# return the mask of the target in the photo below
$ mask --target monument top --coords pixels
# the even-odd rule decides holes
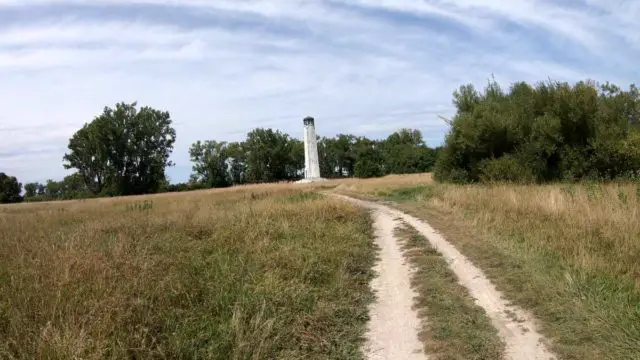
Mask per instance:
[[[314,125],[314,118],[312,117],[305,117],[303,120],[303,124],[306,125]]]

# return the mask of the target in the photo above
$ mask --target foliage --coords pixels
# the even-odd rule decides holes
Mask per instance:
[[[290,136],[277,130],[257,128],[247,134],[247,137],[242,146],[246,161],[245,161],[247,181],[251,183],[260,183],[299,179],[302,175],[301,170],[304,166],[304,158],[303,145],[301,141],[296,139],[290,138]]]
[[[194,142],[189,149],[192,171],[188,183],[170,184],[165,174],[165,167],[174,165],[169,160],[176,137],[169,113],[146,107],[138,109],[135,103],[116,103],[115,108],[105,107],[102,113],[77,131],[69,140],[69,152],[63,156],[63,167],[77,170],[61,181],[48,180],[45,184],[31,183],[25,185],[25,195],[27,201],[40,201],[184,191],[207,188],[218,188],[244,184],[299,180],[304,176],[304,145],[302,141],[280,131],[267,128],[257,128],[248,133],[244,141],[234,142],[208,140]],[[321,175],[326,178],[359,177],[376,177],[392,174],[429,172],[433,168],[439,149],[431,149],[424,143],[421,132],[416,129],[401,129],[380,141],[350,134],[339,134],[332,138],[318,137],[318,152]]]
[[[445,141],[445,146],[436,164],[436,178],[443,181],[462,182],[505,180],[522,182],[591,179],[612,179],[635,173],[640,169],[640,135],[638,127],[640,116],[640,92],[633,84],[626,92],[609,83],[598,85],[592,82],[579,82],[571,87],[568,83],[555,82],[539,83],[533,86],[523,82],[513,84],[505,93],[493,79],[483,92],[479,92],[471,85],[463,86],[453,94],[457,112]]]
[[[229,143],[210,140],[202,142],[198,141],[191,146],[190,151],[193,170],[190,182],[200,184],[205,187],[222,187],[239,184],[297,180],[304,175],[304,145],[301,141],[279,131],[259,128],[249,132],[245,141]],[[433,167],[439,149],[431,149],[423,142],[421,131],[413,129],[402,129],[383,140],[374,140],[349,134],[339,134],[332,138],[318,137],[318,153],[321,176],[327,178],[356,177],[367,178],[399,173],[417,173],[430,171]]]
[[[432,168],[435,162],[435,150],[427,147],[422,138],[420,130],[402,129],[390,135],[382,145],[382,149],[385,167],[385,172],[389,174],[400,174],[419,173]]]
[[[383,154],[378,143],[371,141],[361,141],[360,145],[357,149],[357,158],[354,170],[354,174],[356,177],[363,178],[378,177],[384,175],[385,169],[383,162]]]
[[[65,200],[85,198],[93,197],[93,195],[89,190],[84,182],[83,177],[78,173],[74,173],[64,177],[63,181],[55,181],[50,179],[44,184],[36,182],[34,183],[29,183],[25,185],[25,201],[33,202],[38,201]]]
[[[529,183],[535,180],[534,176],[531,170],[523,165],[513,156],[508,154],[498,158],[484,159],[479,165],[480,181],[485,182],[496,182]]]
[[[69,152],[64,157],[64,168],[75,168],[89,191],[95,195],[123,195],[140,194],[157,192],[165,179],[165,167],[173,164],[168,160],[172,151],[176,136],[175,130],[171,126],[170,114],[148,107],[136,108],[137,103],[119,103],[113,108],[105,107],[104,112],[75,133],[69,141]]]
[[[21,194],[22,186],[14,176],[10,176],[4,173],[5,172],[0,172],[0,203],[14,203],[21,202],[22,198]]]
[[[231,185],[232,181],[228,161],[230,155],[228,150],[229,144],[225,142],[207,141],[203,143],[199,141],[190,146],[189,152],[193,166],[192,181],[199,182],[209,187],[226,187]]]

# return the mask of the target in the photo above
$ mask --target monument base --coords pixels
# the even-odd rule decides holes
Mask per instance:
[[[319,177],[320,178],[307,178],[299,180],[294,183],[298,184],[303,184],[315,182],[326,181],[327,179]]]

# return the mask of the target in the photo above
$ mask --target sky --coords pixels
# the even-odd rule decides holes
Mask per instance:
[[[584,80],[610,81],[624,87],[636,82],[640,73],[640,1],[593,0],[139,0],[0,0],[0,171],[16,177],[22,183],[60,179],[69,173],[61,164],[70,138],[75,131],[101,113],[103,108],[123,101],[170,111],[178,137],[171,158],[177,165],[167,170],[171,182],[187,181],[191,170],[187,148],[196,140],[238,141],[255,127],[272,127],[301,139],[303,117],[314,116],[320,137],[348,133],[381,139],[397,129],[408,127],[421,130],[428,146],[441,145],[448,127],[438,116],[453,116],[452,92],[468,82],[482,88],[492,76],[505,88],[515,81]]]

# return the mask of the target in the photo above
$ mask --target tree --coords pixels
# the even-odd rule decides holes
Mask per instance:
[[[402,129],[388,136],[382,145],[386,173],[401,174],[426,172],[432,169],[434,162],[433,150],[427,147],[422,138],[422,134],[419,130],[407,129]]]
[[[233,143],[213,141],[195,142],[190,149],[191,160],[193,164],[192,183],[208,187],[215,187],[239,184],[296,180],[303,176],[304,158],[304,145],[302,141],[276,130],[258,128],[248,133],[245,142]],[[381,176],[390,173],[411,173],[429,171],[433,166],[440,149],[431,149],[424,143],[420,130],[402,129],[390,135],[386,140],[372,140],[362,136],[339,134],[332,138],[318,138],[318,153],[321,176],[327,178],[344,177],[348,176],[371,177]],[[180,188],[192,188],[192,185]]]
[[[46,193],[46,186],[44,184],[38,183],[37,184],[37,195],[40,196],[44,196]]]
[[[37,194],[38,187],[38,183],[28,183],[24,185],[25,194],[25,198],[32,198],[36,196]]]
[[[246,181],[246,157],[243,148],[244,144],[237,142],[230,142],[227,149],[228,154],[229,176],[232,184],[235,185],[244,184]]]
[[[208,187],[225,187],[233,185],[229,167],[229,159],[231,154],[229,152],[229,144],[225,142],[218,142],[211,140],[203,143],[200,140],[193,144],[189,150],[190,155],[193,166],[193,170],[192,179]]]
[[[338,134],[335,138],[332,151],[333,151],[337,168],[337,176],[354,176],[355,166],[357,159],[357,155],[355,150],[355,146],[358,141],[356,136],[349,134]]]
[[[64,168],[75,168],[89,191],[94,194],[123,195],[150,193],[157,192],[165,180],[165,167],[173,165],[169,159],[176,137],[175,131],[171,126],[172,122],[169,112],[160,111],[149,107],[136,108],[137,103],[119,103],[113,108],[105,107],[102,113],[75,133],[69,141],[69,152],[64,157]]]
[[[483,92],[478,92],[470,85],[464,86],[454,93],[454,100],[457,110],[436,165],[435,174],[437,180],[457,182],[496,181],[539,182],[565,180],[577,180],[587,178],[610,179],[637,174],[640,170],[640,153],[635,150],[640,145],[638,123],[640,116],[640,92],[633,84],[627,92],[609,83],[598,85],[593,81],[581,82],[571,85],[565,82],[548,82],[531,85],[521,82],[513,84],[508,91],[503,91],[493,79]]]
[[[243,149],[245,153],[246,175],[248,182],[254,183],[271,182],[285,180],[292,180],[300,178],[302,169],[304,168],[304,156],[302,144],[300,140],[292,139],[288,135],[281,132],[268,129],[257,128],[249,133],[243,145]]]
[[[13,176],[8,175],[3,172],[0,172],[0,203],[17,203],[23,200],[21,196],[22,184],[18,182],[17,178]]]
[[[383,176],[386,173],[383,165],[383,155],[380,148],[380,143],[363,137],[357,139],[355,146],[356,158],[357,160],[354,167],[354,176],[361,178],[366,178]]]
[[[335,151],[335,139],[323,137],[323,138],[318,139],[317,146],[318,144],[318,154],[320,173],[322,177],[327,178],[332,178],[336,176],[337,161]]]

